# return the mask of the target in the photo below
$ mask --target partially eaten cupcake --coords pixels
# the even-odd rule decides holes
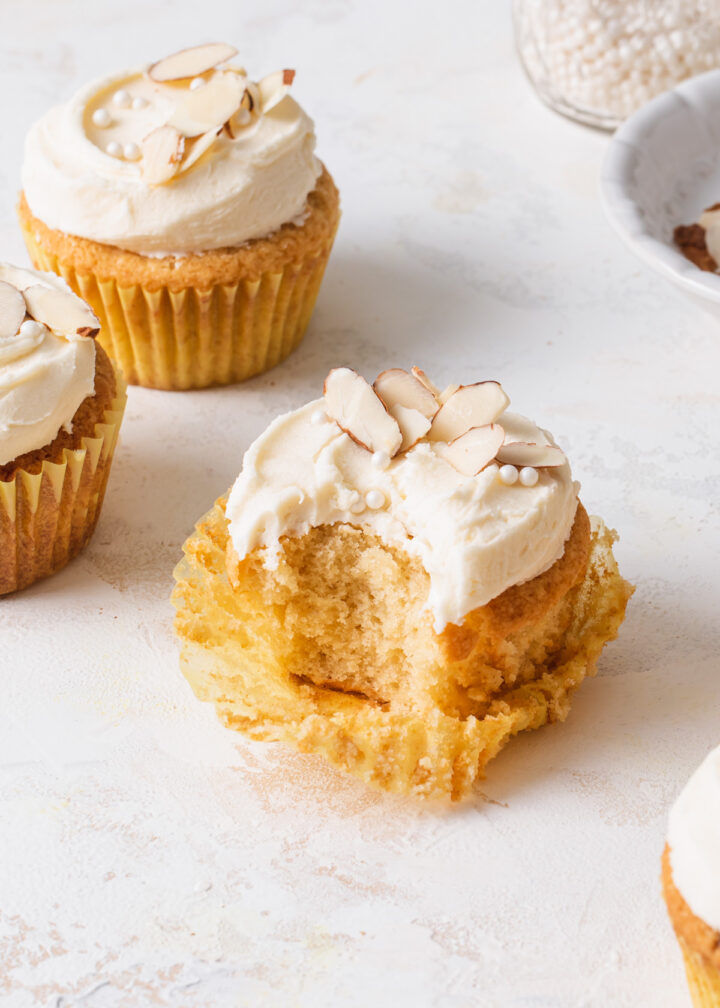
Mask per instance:
[[[696,224],[677,226],[674,231],[674,241],[684,256],[704,271],[717,272],[720,261],[720,203],[716,203],[705,210]]]
[[[632,588],[620,577],[611,549],[613,534],[583,510],[565,455],[546,432],[508,408],[510,400],[494,380],[439,390],[420,369],[384,371],[371,386],[353,370],[339,367],[327,377],[323,397],[275,420],[247,451],[242,470],[228,497],[220,499],[187,541],[174,595],[184,672],[199,698],[213,701],[223,722],[255,738],[287,741],[382,789],[426,797],[462,798],[512,734],[566,717],[572,692],[593,669],[604,644],[616,636]]]

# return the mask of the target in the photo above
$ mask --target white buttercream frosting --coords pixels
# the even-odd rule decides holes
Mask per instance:
[[[561,557],[574,520],[579,486],[572,479],[569,464],[538,470],[539,480],[532,486],[503,483],[495,462],[473,477],[464,476],[440,456],[434,443],[424,440],[391,460],[375,456],[357,444],[326,416],[323,398],[277,418],[246,452],[242,470],[231,491],[226,508],[232,545],[241,559],[257,548],[265,550],[264,563],[271,569],[277,566],[283,536],[300,536],[315,526],[344,522],[367,529],[419,558],[431,579],[427,605],[438,633],[449,623],[460,623],[469,611],[490,601],[510,586],[535,578]],[[509,441],[536,441],[553,444],[551,437],[526,418],[506,411],[499,419]]]
[[[694,914],[715,930],[720,931],[720,746],[709,754],[692,776],[671,809],[667,836],[673,882]]]
[[[68,103],[53,108],[31,128],[26,141],[21,183],[31,212],[48,226],[64,232],[147,255],[184,254],[240,245],[249,240],[266,236],[302,216],[322,166],[314,154],[315,140],[312,121],[289,95],[272,108],[256,116],[232,138],[221,132],[197,161],[163,184],[149,185],[144,179],[140,147],[145,136],[171,119],[180,93],[177,83],[161,84],[150,80],[143,68],[87,84]]]
[[[35,322],[26,322],[15,335],[0,340],[0,466],[10,462],[27,452],[36,450],[51,443],[63,427],[69,429],[73,416],[85,398],[94,393],[95,369],[95,344],[92,338],[80,337],[73,333],[52,330]],[[63,280],[54,275],[0,264],[0,279],[22,290],[34,283],[62,290],[75,297]]]

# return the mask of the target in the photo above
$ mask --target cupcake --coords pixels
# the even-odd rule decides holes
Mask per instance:
[[[91,306],[101,321],[100,342],[131,383],[166,389],[189,389],[237,382],[275,366],[297,347],[308,325],[339,220],[339,196],[329,173],[315,156],[313,123],[289,94],[295,71],[281,70],[255,82],[240,67],[227,63],[237,54],[233,46],[212,43],[179,52],[148,67],[99,80],[84,87],[68,104],[53,108],[28,132],[18,216],[31,258],[37,267],[60,274]]]
[[[57,277],[0,263],[0,595],[16,591],[59,570],[82,549],[92,534],[100,513],[126,397],[124,383],[96,339],[100,324],[92,311]]]
[[[420,369],[383,371],[372,387],[352,369],[338,368],[327,377],[323,397],[276,419],[248,450],[234,487],[199,522],[175,574],[176,629],[182,643],[181,666],[198,698],[213,702],[223,723],[256,739],[282,740],[382,789],[425,797],[461,799],[512,734],[567,717],[572,692],[593,669],[604,644],[615,637],[632,589],[620,576],[610,548],[615,536],[581,506],[566,457],[549,435],[527,419],[508,410],[509,401],[500,384],[491,381],[439,390]]]
[[[696,1008],[718,1008],[720,1004],[720,747],[709,754],[692,776],[670,812],[666,847],[662,859],[662,883],[667,909],[682,952],[691,995]]]

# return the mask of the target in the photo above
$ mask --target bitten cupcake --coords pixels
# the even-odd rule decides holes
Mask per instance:
[[[664,894],[670,918],[682,952],[690,990],[695,1008],[718,1008],[720,1004],[720,747],[709,754],[692,776],[670,811],[667,839],[662,861],[662,877]]]
[[[620,576],[611,550],[614,534],[584,512],[565,455],[548,434],[526,418],[511,412],[505,391],[493,380],[439,391],[420,369],[384,371],[371,386],[353,370],[339,367],[327,377],[323,397],[275,420],[248,450],[235,485],[198,524],[176,571],[176,628],[182,642],[182,669],[199,698],[213,702],[224,723],[255,738],[287,741],[302,751],[320,753],[333,765],[383,789],[425,797],[461,798],[512,734],[567,717],[572,692],[593,669],[604,644],[616,636],[632,588]]]
[[[125,402],[125,384],[96,339],[100,324],[92,311],[58,277],[0,263],[0,595],[16,591],[59,570],[82,549],[91,536],[99,516]]]
[[[275,366],[298,346],[307,328],[339,221],[339,197],[330,175],[314,154],[315,140],[312,121],[289,94],[295,71],[280,70],[255,83],[242,68],[230,63],[237,51],[227,44],[210,44],[184,50],[145,68],[98,80],[84,87],[69,103],[52,109],[30,129],[26,142],[18,216],[32,260],[40,268],[57,272],[91,305],[102,324],[99,340],[130,382],[157,388],[184,389],[237,382]]]

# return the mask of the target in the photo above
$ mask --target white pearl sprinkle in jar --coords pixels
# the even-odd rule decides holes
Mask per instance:
[[[385,495],[379,490],[374,489],[369,491],[368,491],[365,497],[365,502],[368,508],[372,510],[377,510],[383,507],[385,503]]]
[[[509,486],[515,484],[518,479],[518,470],[515,465],[505,464],[499,468],[498,474],[502,483]]]
[[[528,487],[536,486],[539,476],[537,469],[530,467],[523,467],[519,473],[519,481],[521,485]]]
[[[648,100],[684,79],[720,65],[720,5],[714,0],[529,0],[513,0],[516,41],[522,64],[541,98],[556,111],[590,125],[613,129]]]

